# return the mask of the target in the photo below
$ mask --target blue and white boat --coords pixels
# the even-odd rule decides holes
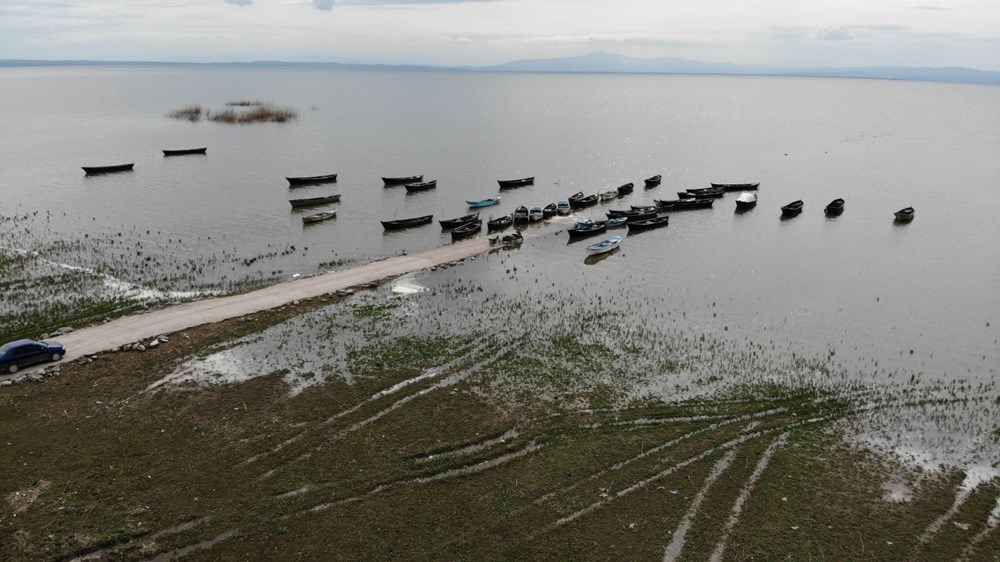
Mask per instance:
[[[572,210],[571,206],[568,200],[564,199],[558,201],[557,206],[557,213],[560,215],[569,215]]]
[[[607,229],[618,228],[623,228],[627,225],[628,221],[628,216],[622,216],[608,219],[607,224]]]
[[[605,240],[596,244],[587,247],[586,250],[591,255],[597,255],[610,252],[619,247],[622,241],[622,236],[613,236]]]
[[[475,201],[466,201],[467,205],[471,208],[478,208],[491,206],[499,204],[501,199],[498,195],[498,197]]]

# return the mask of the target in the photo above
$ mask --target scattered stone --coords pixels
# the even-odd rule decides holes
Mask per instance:
[[[137,351],[142,352],[146,351],[146,347],[142,344],[136,344],[133,349]]]
[[[26,375],[20,375],[9,380],[11,380],[13,384],[19,384],[24,382],[28,379]]]
[[[152,349],[156,347],[161,343],[158,339],[154,339],[152,340],[146,344],[146,348],[148,349]]]
[[[12,380],[2,380],[4,381],[0,381],[0,387],[4,387],[11,386],[14,384]]]
[[[28,375],[27,376],[27,380],[31,381],[32,382],[40,382],[44,380],[44,376],[38,373],[32,373]]]
[[[158,340],[162,343],[166,343],[169,341],[169,337],[165,335],[159,335],[155,337]]]

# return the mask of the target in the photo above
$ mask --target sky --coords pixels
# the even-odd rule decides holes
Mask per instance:
[[[267,60],[487,66],[525,58],[553,58],[601,51],[640,57],[672,57],[721,63],[823,66],[961,66],[1000,71],[1000,0],[344,0],[0,0],[0,59],[83,60],[121,60],[215,62]]]

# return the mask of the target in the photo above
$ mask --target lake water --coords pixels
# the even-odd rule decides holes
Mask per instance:
[[[636,181],[634,194],[580,213],[597,219],[603,210],[677,198],[674,192],[715,182],[761,181],[758,207],[746,214],[735,214],[732,193],[707,210],[672,214],[667,228],[627,237],[620,251],[594,264],[585,263],[584,244],[567,244],[566,219],[535,228],[520,251],[475,262],[460,270],[464,280],[507,295],[532,294],[547,286],[546,298],[597,299],[618,304],[632,318],[652,323],[665,310],[690,330],[761,343],[780,353],[833,356],[844,366],[874,381],[909,376],[935,384],[992,385],[1000,355],[1000,87],[839,79],[685,76],[537,75],[182,66],[160,67],[0,69],[0,247],[42,251],[55,263],[90,268],[142,288],[181,291],[227,288],[248,280],[280,280],[451,242],[436,225],[385,234],[378,220],[433,214],[438,220],[468,213],[464,200],[497,196],[497,179],[536,176],[534,186],[502,192],[503,204],[483,211],[484,217]],[[169,111],[193,103],[215,110],[236,99],[261,99],[298,110],[299,118],[289,123],[237,125],[173,120]],[[286,200],[330,193],[342,193],[337,219],[305,228]],[[414,174],[438,180],[437,190],[416,194],[383,186],[379,176]],[[338,183],[290,190],[283,177],[339,173]],[[135,162],[135,172],[86,178],[79,166]],[[160,149],[208,146],[208,155],[164,159]],[[792,220],[780,220],[779,206],[804,199],[804,212]],[[822,208],[837,196],[847,199],[843,216],[826,219]],[[903,226],[892,222],[894,210],[915,206],[916,220]],[[458,274],[437,272],[419,275],[416,281],[429,286]],[[661,187],[644,191],[641,179],[662,173]]]

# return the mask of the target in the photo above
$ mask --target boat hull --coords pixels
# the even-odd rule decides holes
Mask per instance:
[[[86,175],[99,175],[104,174],[124,172],[133,170],[134,163],[127,163],[129,164],[124,164],[108,166],[88,167],[82,167]]]
[[[531,185],[534,183],[534,177],[526,177],[528,178],[523,178],[508,180],[498,180],[499,187],[502,189],[507,189]]]
[[[285,177],[291,186],[308,185],[327,183],[333,183],[337,181],[337,174],[330,174],[326,175],[305,177]]]
[[[172,156],[195,155],[203,155],[207,153],[207,147],[203,147],[199,148],[188,149],[172,150],[168,150],[166,149],[162,150],[164,156]]]
[[[341,195],[339,194],[327,196],[310,198],[288,200],[292,208],[299,208],[313,206],[340,201]]]
[[[423,179],[423,175],[414,175],[416,176],[398,177],[383,177],[381,178],[384,184],[388,186],[391,185],[401,185],[417,183],[421,182]]]
[[[425,216],[417,217],[406,219],[387,221],[380,221],[385,230],[391,230],[402,229],[429,224],[433,219],[433,215],[427,215]]]

